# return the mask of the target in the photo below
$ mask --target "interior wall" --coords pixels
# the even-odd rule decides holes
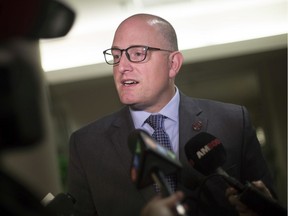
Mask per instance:
[[[264,154],[267,159],[272,172],[275,177],[276,188],[280,202],[286,205],[287,199],[287,154],[287,55],[286,48],[264,52],[211,60],[207,61],[188,63],[182,66],[180,73],[177,78],[176,83],[180,90],[191,97],[207,98],[232,103],[241,104],[247,107],[251,115],[252,120],[256,128],[263,128],[266,139],[266,144],[262,146]],[[60,156],[64,161],[63,165],[64,177],[63,181],[65,185],[65,160],[67,159],[68,145],[68,140],[71,132],[88,123],[94,120],[118,109],[122,106],[119,101],[114,85],[112,76],[104,77],[74,82],[50,85],[51,101],[54,118],[56,134],[60,136],[58,143]]]

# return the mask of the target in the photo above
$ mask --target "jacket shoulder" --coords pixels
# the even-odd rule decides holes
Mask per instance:
[[[95,133],[100,133],[108,130],[109,127],[111,127],[111,125],[119,126],[121,125],[121,121],[129,116],[129,109],[126,107],[123,108],[113,113],[108,114],[85,125],[73,132],[75,134],[88,133],[92,132]]]
[[[208,99],[196,98],[190,97],[183,94],[181,96],[182,104],[187,107],[194,109],[198,109],[205,112],[217,112],[217,111],[221,112],[225,111],[229,112],[242,111],[243,109],[247,109],[244,106],[236,104],[225,102]]]

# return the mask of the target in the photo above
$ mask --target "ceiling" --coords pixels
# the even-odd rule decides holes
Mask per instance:
[[[114,31],[120,22],[127,17],[135,13],[151,13],[161,16],[169,21],[175,28],[178,36],[179,44],[179,48],[183,51],[185,62],[189,62],[217,56],[234,54],[240,52],[248,52],[283,47],[287,42],[287,4],[286,0],[110,0],[106,1],[100,0],[65,0],[75,11],[77,15],[75,23],[68,35],[62,38],[50,40],[42,40],[40,44],[42,63],[45,74],[49,82],[64,82],[74,79],[82,79],[91,76],[103,76],[111,73],[111,68],[105,65],[102,52],[106,48],[110,47],[113,37]],[[79,74],[79,70],[83,71]]]

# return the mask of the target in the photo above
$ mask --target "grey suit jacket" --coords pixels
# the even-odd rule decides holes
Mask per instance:
[[[70,157],[68,175],[68,185],[69,191],[76,200],[75,208],[79,215],[121,216],[139,215],[140,211],[146,203],[155,194],[151,185],[139,191],[130,180],[130,171],[132,156],[127,144],[127,138],[134,129],[133,122],[128,107],[124,107],[119,111],[94,122],[73,133],[70,139]],[[183,168],[178,176],[180,184],[179,188],[187,193],[187,202],[192,215],[209,215],[210,209],[214,216],[218,206],[222,215],[229,215],[226,210],[222,214],[221,210],[226,208],[227,202],[225,202],[224,189],[225,185],[221,183],[217,184],[215,188],[213,183],[210,192],[204,196],[203,202],[198,194],[201,180],[203,176],[196,171],[188,164],[184,150],[184,147],[188,140],[200,132],[205,131],[217,137],[222,141],[227,153],[227,159],[223,167],[232,176],[243,182],[262,179],[269,188],[272,188],[271,178],[265,161],[261,153],[261,149],[249,119],[247,111],[244,107],[236,105],[207,100],[190,98],[180,92],[179,123],[179,157]]]

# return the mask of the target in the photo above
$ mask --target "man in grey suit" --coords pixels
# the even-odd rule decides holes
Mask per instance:
[[[130,177],[130,170],[133,156],[128,147],[127,140],[130,133],[136,128],[140,128],[152,134],[154,130],[145,120],[151,115],[160,114],[165,116],[164,126],[169,138],[174,152],[179,159],[183,167],[177,177],[177,190],[183,191],[186,197],[185,201],[191,215],[239,215],[229,203],[225,193],[227,187],[223,182],[217,181],[210,185],[198,196],[202,175],[191,167],[185,155],[184,146],[191,138],[201,132],[207,132],[217,137],[222,141],[227,153],[227,161],[222,167],[232,176],[242,182],[261,180],[271,191],[272,181],[266,163],[261,153],[261,149],[254,130],[250,122],[247,111],[244,107],[236,105],[187,97],[175,86],[175,78],[181,67],[184,58],[178,49],[176,33],[170,23],[159,17],[146,14],[137,14],[126,19],[120,24],[115,33],[112,48],[108,49],[103,52],[107,63],[113,66],[113,72],[115,84],[121,102],[126,106],[120,110],[88,125],[73,133],[70,140],[70,156],[68,181],[69,191],[76,200],[75,208],[79,215],[98,215],[102,216],[125,215],[140,215],[140,212],[149,200],[157,194],[152,185],[140,190],[135,187]]]

